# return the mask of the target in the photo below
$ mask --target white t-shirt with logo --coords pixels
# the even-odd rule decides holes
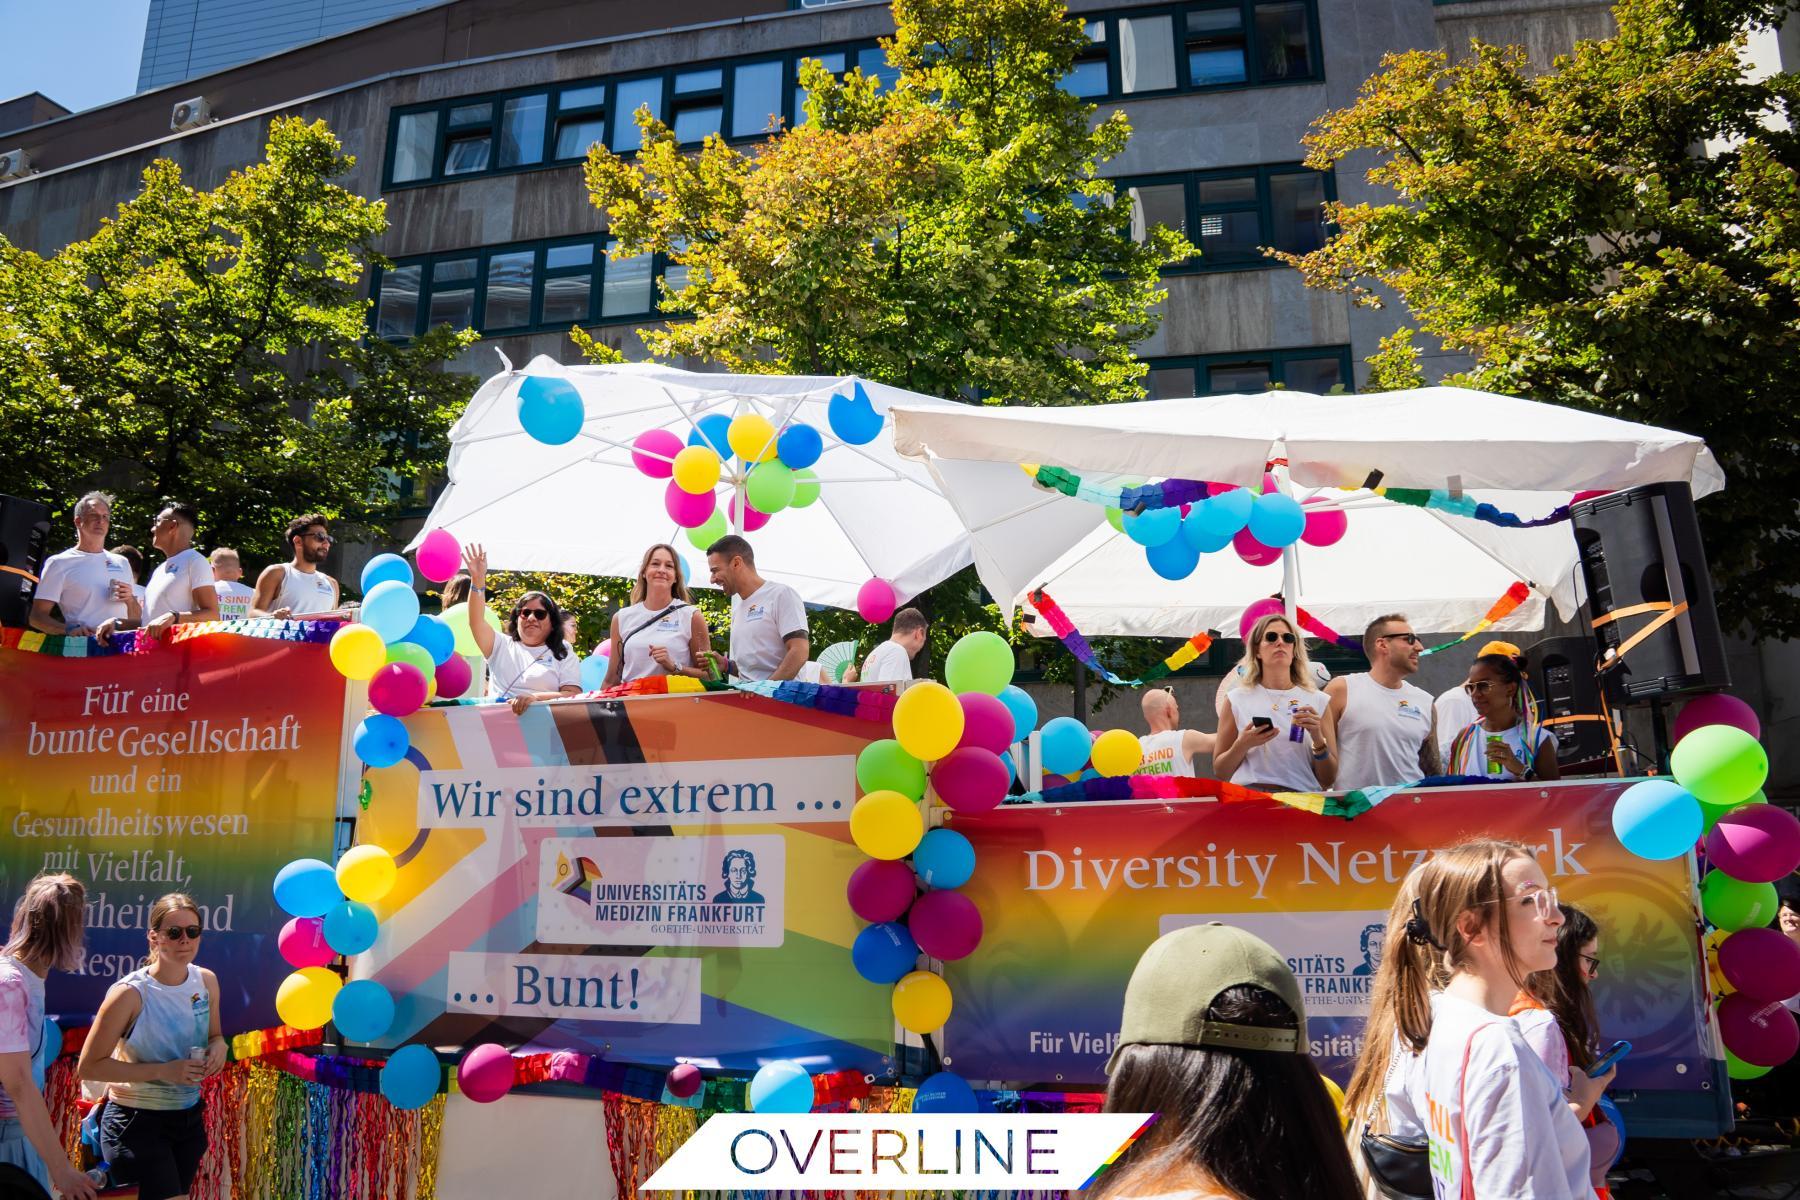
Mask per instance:
[[[750,680],[766,680],[773,676],[786,654],[786,634],[807,634],[808,626],[803,602],[790,586],[766,580],[759,589],[748,597],[733,597],[730,639],[730,655],[738,676]]]
[[[109,619],[123,619],[127,612],[125,603],[112,599],[113,583],[134,583],[129,563],[122,556],[106,551],[86,552],[74,547],[50,557],[45,563],[33,599],[56,602],[61,608],[65,623],[94,629]]]
[[[1395,688],[1384,687],[1366,672],[1345,677],[1345,705],[1337,723],[1340,764],[1334,787],[1341,791],[1408,784],[1421,778],[1420,751],[1431,730],[1434,703],[1430,693],[1403,681]]]
[[[622,681],[628,682],[648,676],[668,674],[651,656],[652,647],[660,646],[666,649],[672,662],[681,667],[693,667],[691,644],[696,609],[688,603],[675,601],[676,607],[666,612],[661,608],[652,609],[646,604],[636,603],[620,611],[616,618],[622,643]]]
[[[283,574],[282,583],[276,594],[273,609],[287,608],[293,618],[333,610],[336,606],[336,589],[331,577],[319,571],[303,572],[291,563],[280,564]]]
[[[142,617],[146,623],[165,614],[191,612],[198,607],[194,598],[195,588],[216,586],[209,560],[191,547],[160,563],[152,573],[147,589],[147,605]]]
[[[221,620],[248,619],[255,590],[237,581],[215,581],[214,585],[216,590]]]
[[[1192,778],[1196,775],[1191,757],[1184,753],[1183,746],[1186,731],[1177,729],[1139,736],[1143,763],[1132,773],[1138,775],[1167,775]]]
[[[883,642],[872,651],[864,662],[858,681],[867,683],[906,682],[912,680],[911,658],[900,644],[890,639]]]
[[[490,699],[536,692],[559,692],[564,685],[580,688],[580,660],[573,650],[565,648],[565,655],[558,660],[549,644],[528,647],[510,635],[498,632],[494,636],[493,652],[485,658],[488,675],[485,695]]]
[[[1537,749],[1555,737],[1551,731],[1540,727],[1537,731],[1536,746],[1526,747],[1525,732],[1522,721],[1499,733],[1492,733],[1484,728],[1474,728],[1454,762],[1446,762],[1446,771],[1453,775],[1485,776],[1491,779],[1505,781],[1518,781],[1523,777],[1504,767],[1490,773],[1487,754],[1488,738],[1493,737],[1502,738],[1522,764],[1528,767],[1532,765]]]
[[[1260,686],[1233,688],[1225,695],[1237,729],[1241,735],[1257,716],[1270,718],[1277,736],[1267,743],[1250,748],[1230,781],[1237,784],[1269,787],[1279,791],[1314,793],[1323,789],[1311,767],[1311,735],[1303,732],[1298,741],[1292,739],[1293,716],[1303,708],[1322,716],[1330,700],[1321,690],[1297,688],[1276,690]]]

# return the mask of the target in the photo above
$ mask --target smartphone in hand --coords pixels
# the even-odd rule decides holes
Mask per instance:
[[[1589,1078],[1597,1078],[1603,1075],[1629,1053],[1632,1047],[1630,1042],[1622,1040],[1614,1043],[1605,1054],[1586,1071]]]

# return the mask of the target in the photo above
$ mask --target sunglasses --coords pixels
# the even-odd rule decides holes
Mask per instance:
[[[203,932],[202,927],[198,925],[188,926],[171,926],[160,931],[164,939],[169,941],[192,940],[199,940]]]
[[[1406,632],[1404,633],[1394,633],[1385,635],[1381,635],[1375,640],[1400,639],[1410,645],[1416,645],[1421,643],[1421,639],[1414,632]]]
[[[1462,687],[1466,694],[1473,696],[1479,694],[1485,694],[1498,684],[1493,680],[1479,680],[1465,683]]]
[[[317,532],[313,532],[305,535],[308,540],[320,541],[329,544],[335,542],[333,536],[327,533]]]
[[[525,618],[529,618],[541,620],[548,620],[549,614],[547,610],[539,608],[526,608],[519,610],[518,614],[521,619]]]
[[[1583,954],[1579,958],[1585,964],[1587,976],[1591,979],[1599,978],[1600,973],[1600,960],[1594,956]]]
[[[1285,633],[1270,630],[1266,632],[1263,637],[1264,644],[1271,644],[1282,643],[1293,645],[1296,641],[1296,636],[1290,632]]]

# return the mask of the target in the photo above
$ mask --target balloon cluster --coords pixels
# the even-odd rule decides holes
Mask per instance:
[[[373,557],[360,575],[364,594],[359,623],[342,625],[333,636],[328,649],[332,663],[347,679],[367,681],[371,713],[359,723],[352,740],[357,757],[373,768],[387,767],[406,757],[411,739],[400,719],[437,697],[454,698],[463,694],[472,683],[472,671],[464,655],[479,653],[467,622],[465,604],[452,607],[439,616],[421,613],[411,568],[401,556],[389,553]],[[428,533],[416,551],[420,574],[440,583],[456,573],[460,554],[454,538],[442,529]],[[499,623],[490,611],[487,616],[498,631]]]
[[[1233,485],[1209,484],[1211,495],[1195,504],[1129,513],[1113,506],[1106,509],[1108,519],[1115,528],[1145,548],[1146,560],[1153,571],[1167,580],[1185,579],[1196,569],[1200,556],[1232,547],[1245,562],[1260,566],[1278,561],[1282,549],[1300,540],[1323,548],[1339,541],[1348,527],[1344,511],[1313,502],[1303,505],[1279,489],[1273,476],[1265,475],[1261,495]],[[1123,481],[1134,486],[1143,481]]]
[[[1689,852],[1701,838],[1708,868],[1701,885],[1702,911],[1715,933],[1708,940],[1709,964],[1719,996],[1717,1015],[1731,1078],[1754,1079],[1791,1057],[1800,1046],[1800,1027],[1782,1001],[1800,991],[1800,946],[1768,926],[1778,909],[1774,882],[1800,867],[1800,820],[1767,802],[1761,790],[1768,772],[1768,757],[1759,742],[1760,724],[1753,710],[1741,700],[1720,693],[1689,700],[1674,725],[1673,780],[1652,779],[1634,785],[1621,794],[1613,813],[1613,831],[1628,851],[1651,860],[1671,859]]]

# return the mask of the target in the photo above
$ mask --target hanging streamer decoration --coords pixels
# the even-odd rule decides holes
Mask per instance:
[[[1483,776],[1433,776],[1402,785],[1359,789],[1340,795],[1293,792],[1267,792],[1213,779],[1152,775],[1132,775],[1076,781],[1013,798],[1008,803],[1037,804],[1069,804],[1099,801],[1146,801],[1184,799],[1213,799],[1225,803],[1269,801],[1323,816],[1351,819],[1375,807],[1394,794],[1424,787],[1481,785],[1495,781]]]
[[[0,647],[64,658],[87,658],[151,652],[161,647],[203,637],[223,634],[308,644],[327,644],[343,622],[338,620],[279,620],[271,618],[255,618],[171,626],[163,639],[134,630],[115,634],[108,645],[88,636],[49,635],[33,630],[9,628],[0,631]]]
[[[1421,655],[1429,655],[1453,648],[1475,638],[1498,622],[1509,616],[1528,600],[1531,594],[1531,587],[1523,581],[1515,581],[1501,597],[1492,604],[1480,621],[1454,639],[1423,649]],[[1301,607],[1296,610],[1297,619],[1303,628],[1312,635],[1344,649],[1360,653],[1363,649],[1360,640],[1343,635],[1335,631]]]
[[[1136,679],[1127,680],[1112,672],[1100,663],[1086,637],[1079,632],[1060,607],[1044,590],[1036,589],[1028,597],[1032,606],[1070,653],[1079,661],[1115,686],[1137,687],[1163,679],[1190,664],[1209,649],[1213,641],[1213,634],[1206,632],[1195,634],[1171,655]]]

